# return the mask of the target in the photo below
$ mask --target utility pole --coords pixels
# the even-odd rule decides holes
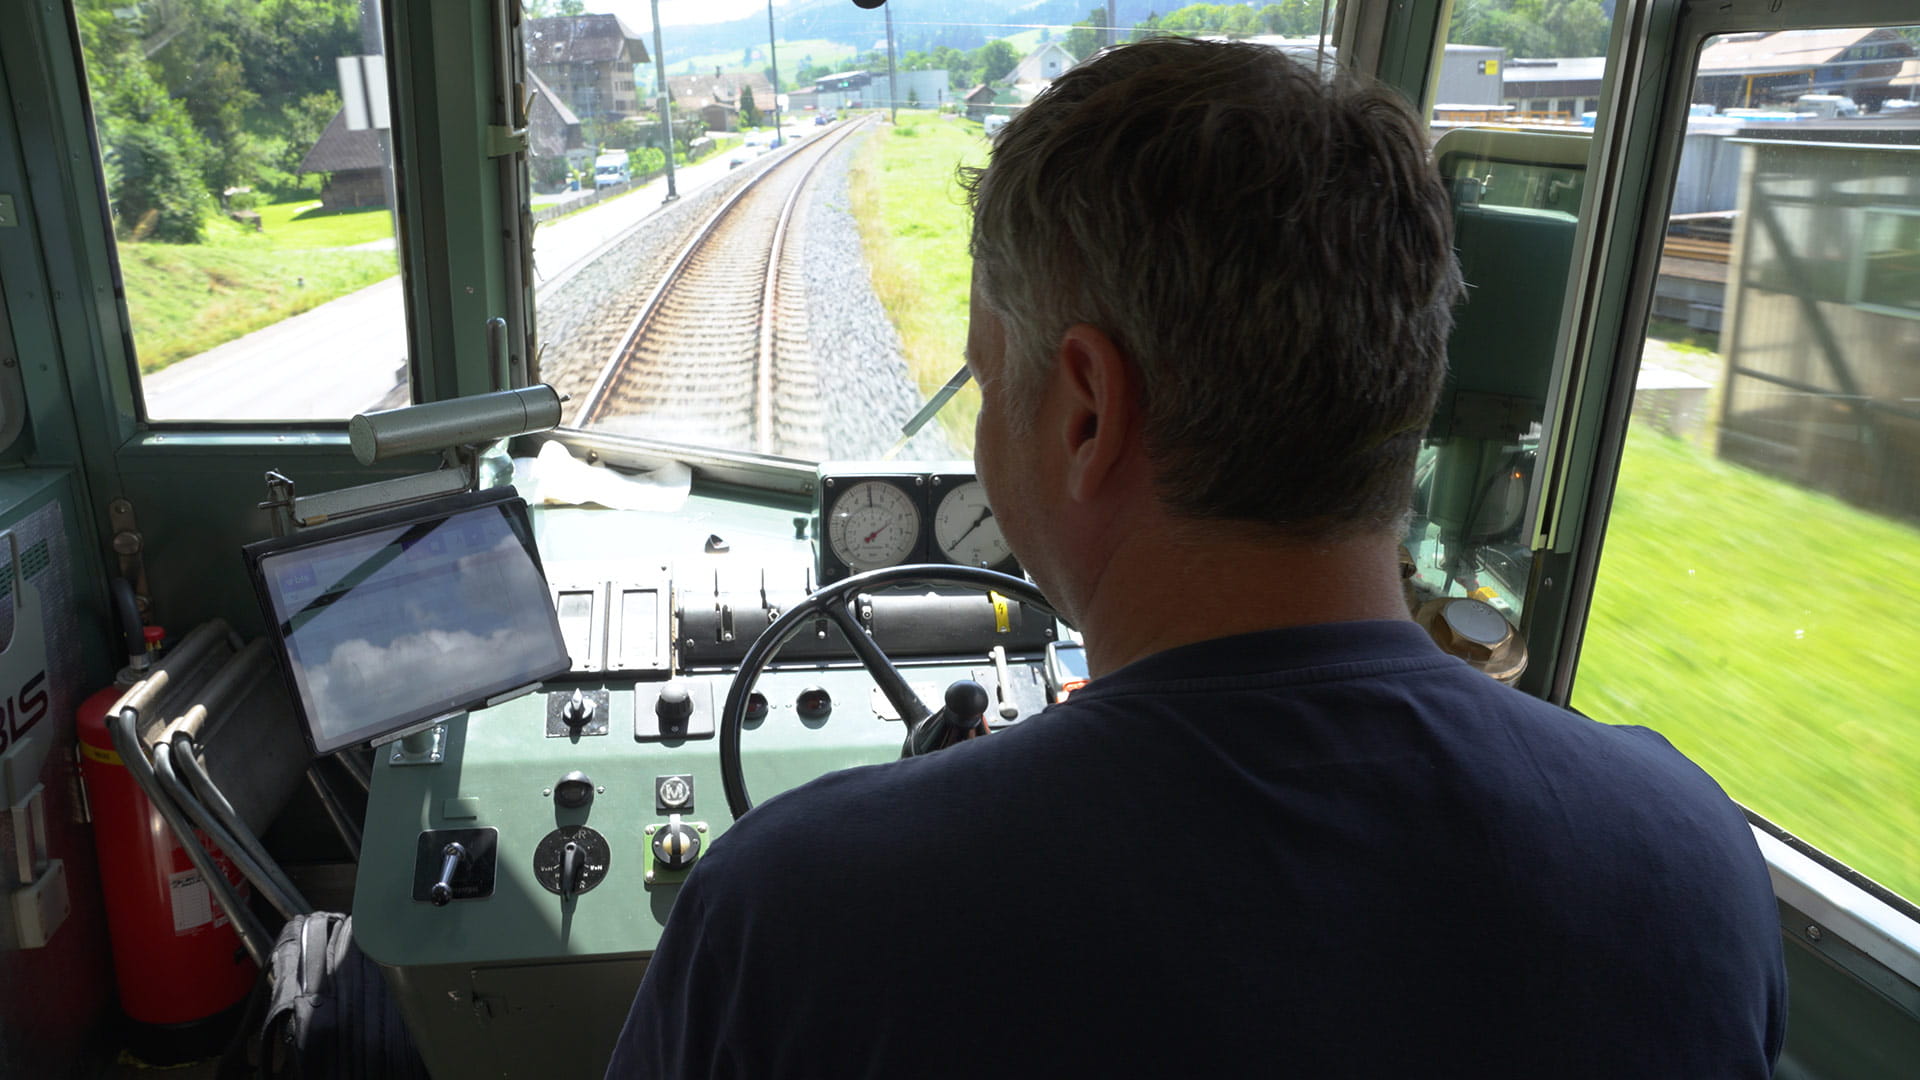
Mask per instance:
[[[669,91],[664,62],[658,0],[651,0],[651,5],[657,84],[657,103],[664,135],[665,165],[668,189],[664,202],[670,202],[678,199],[674,166],[675,140],[670,110]]]
[[[888,73],[890,113],[890,122],[897,124],[897,109],[898,97],[895,67],[895,52],[893,27],[891,17],[891,3],[884,4],[886,23],[886,35],[888,54]]]
[[[1107,0],[1106,4],[1107,18],[1108,23],[1105,36],[1105,43],[1108,48],[1118,44],[1117,0]]]
[[[773,100],[772,104],[776,122],[776,130],[775,145],[784,145],[782,122],[783,110],[780,103],[780,97],[776,40],[777,36],[773,8],[773,0],[768,0],[769,38],[770,62]]]

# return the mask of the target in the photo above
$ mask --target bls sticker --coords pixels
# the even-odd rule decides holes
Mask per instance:
[[[0,707],[0,754],[19,743],[47,714],[49,702],[45,687],[46,673],[43,671],[28,679],[16,694],[5,699],[4,705]]]

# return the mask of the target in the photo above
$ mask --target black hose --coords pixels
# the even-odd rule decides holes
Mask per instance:
[[[147,664],[147,653],[143,622],[133,584],[124,578],[115,577],[110,580],[110,590],[130,664],[138,668],[144,668]]]

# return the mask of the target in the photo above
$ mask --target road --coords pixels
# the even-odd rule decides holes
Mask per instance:
[[[150,419],[289,420],[343,419],[370,408],[406,377],[406,327],[400,278],[396,276],[176,363],[141,380]],[[663,176],[639,186],[625,195],[536,228],[534,249],[536,289],[563,278],[570,268],[593,255],[610,240],[660,208],[667,188]],[[683,195],[699,190],[729,173],[728,154],[676,170],[676,189]]]

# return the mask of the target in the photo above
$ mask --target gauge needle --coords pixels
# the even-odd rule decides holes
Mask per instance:
[[[983,510],[983,511],[962,535],[952,543],[951,547],[957,548],[992,515],[991,507]]]
[[[864,541],[866,543],[872,543],[877,536],[888,527],[883,525],[882,527],[867,535]]]

